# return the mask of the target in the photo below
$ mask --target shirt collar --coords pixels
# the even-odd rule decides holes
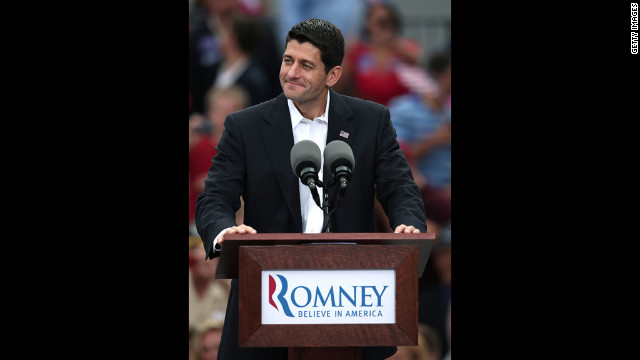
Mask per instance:
[[[292,125],[292,129],[295,129],[299,122],[305,117],[303,117],[290,99],[287,99],[288,106]],[[317,118],[316,119],[322,120],[328,124],[328,114],[330,99],[330,92],[328,90],[327,97],[327,101],[324,113]]]

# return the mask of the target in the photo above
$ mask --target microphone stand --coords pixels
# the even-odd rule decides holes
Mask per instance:
[[[315,204],[323,210],[323,220],[322,233],[330,233],[330,218],[329,205],[328,192],[329,186],[320,180],[317,181],[319,182],[310,184],[310,188]],[[324,188],[322,205],[320,204],[318,190],[317,192],[317,187]],[[335,185],[335,182],[330,185],[332,186]]]
[[[322,232],[325,233],[330,233],[330,214],[328,209],[329,207],[328,192],[328,188],[325,188],[326,191],[324,191],[322,210],[323,210],[323,221]]]
[[[341,203],[345,193],[347,185],[344,181],[339,183],[335,180],[328,186],[322,186],[325,190],[323,198],[323,203],[322,208],[324,216],[323,224],[322,229],[322,233],[330,233],[330,227],[331,217],[332,213],[336,210]],[[329,212],[329,201],[328,188],[340,185],[340,188],[337,194],[335,192],[333,196],[337,195],[338,197],[336,204],[333,209]]]

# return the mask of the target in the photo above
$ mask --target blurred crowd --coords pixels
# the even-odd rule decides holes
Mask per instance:
[[[428,232],[436,234],[436,241],[419,286],[419,346],[401,346],[391,359],[432,360],[450,359],[451,349],[451,132],[451,63],[449,47],[427,53],[418,41],[402,35],[403,23],[398,8],[402,3],[391,0],[283,0],[266,2],[259,0],[189,0],[189,325],[189,340],[190,360],[216,359],[229,291],[229,280],[214,279],[217,259],[205,261],[205,252],[195,227],[195,200],[201,192],[228,114],[274,98],[282,92],[278,76],[287,32],[294,25],[303,20],[316,17],[328,20],[341,29],[346,42],[342,77],[334,87],[337,92],[387,105],[398,140],[408,159],[425,205]],[[392,232],[381,206],[376,202],[376,229],[380,232]],[[243,211],[241,207],[236,216],[237,224],[243,223]],[[277,15],[270,18],[268,10]],[[278,9],[267,9],[270,4]]]

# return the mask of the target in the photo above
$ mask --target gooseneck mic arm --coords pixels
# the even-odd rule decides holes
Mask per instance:
[[[329,210],[328,191],[325,191],[324,194],[323,204],[322,208],[323,212],[323,220],[322,233],[329,233],[330,231],[330,217],[332,212],[329,212]]]

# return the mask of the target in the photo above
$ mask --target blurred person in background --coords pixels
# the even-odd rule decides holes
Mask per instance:
[[[207,177],[212,160],[216,153],[216,147],[224,130],[224,121],[226,116],[234,112],[248,107],[250,100],[248,92],[242,86],[234,85],[226,88],[220,89],[212,87],[208,92],[205,98],[205,116],[192,115],[190,122],[192,131],[189,142],[194,144],[190,147],[189,158],[189,185],[190,191],[189,212],[190,235],[198,235],[195,226],[195,207],[197,196],[204,190],[204,181]],[[242,207],[237,214],[237,221],[242,224]]]
[[[420,188],[428,218],[434,221],[440,226],[445,226],[451,221],[451,59],[447,53],[434,54],[429,60],[428,65],[430,76],[435,82],[435,87],[420,93],[416,91],[392,99],[389,105],[392,120],[397,133],[398,139],[412,167],[414,177]]]
[[[217,73],[217,69],[224,60],[224,56],[220,34],[222,28],[230,29],[233,18],[238,15],[243,15],[256,21],[259,25],[261,40],[251,52],[252,57],[267,76],[265,84],[269,93],[268,98],[275,96],[281,92],[277,76],[271,75],[279,69],[280,61],[280,55],[275,39],[275,26],[270,19],[264,17],[262,6],[255,6],[255,1],[227,0],[200,0],[194,2],[191,7],[190,18],[189,53],[189,87],[191,108],[190,113],[197,112],[201,114],[204,112],[204,97],[208,89],[214,84]]]
[[[193,357],[189,360],[216,360],[218,357],[218,350],[222,333],[223,322],[218,320],[210,319],[201,324],[195,331],[193,343]]]
[[[193,149],[206,135],[202,133],[201,129],[206,120],[200,113],[194,113],[189,116],[189,125],[188,146],[190,157]],[[194,175],[192,175],[192,166],[190,163],[189,168],[189,179],[188,183],[189,203],[189,236],[197,234],[194,227],[195,205],[195,200],[197,196],[194,192]]]
[[[394,97],[410,92],[412,84],[405,81],[412,76],[402,75],[407,69],[415,73],[415,66],[420,63],[423,51],[421,46],[417,41],[400,36],[401,19],[396,9],[391,3],[381,2],[371,2],[367,7],[364,28],[364,33],[361,39],[347,50],[343,67],[343,76],[336,86],[337,90],[363,99],[373,101],[385,105]]]
[[[325,19],[333,24],[340,29],[345,40],[345,47],[348,48],[358,40],[362,26],[366,0],[279,0],[278,14],[279,14],[278,30],[280,39],[285,39],[288,32],[293,26],[301,21],[311,18]],[[279,47],[280,51],[284,51],[284,42]]]
[[[228,25],[231,15],[236,11],[236,0],[203,0],[194,2],[192,14],[190,18],[189,53],[189,88],[192,106],[190,111],[202,114],[204,110],[203,102],[205,92],[212,86],[215,73],[213,67],[223,59],[219,38],[219,27]]]
[[[200,239],[195,239],[190,245],[189,254],[189,324],[190,328],[197,328],[205,322],[209,320],[215,320],[222,323],[224,320],[230,287],[229,281],[225,280],[215,279],[215,270],[217,265],[217,261],[205,261],[206,255]]]
[[[258,22],[248,17],[241,15],[233,15],[228,26],[222,26],[219,33],[220,47],[224,58],[212,68],[215,73],[214,88],[225,88],[235,84],[240,85],[249,93],[250,105],[254,105],[270,99],[269,85],[266,74],[252,54],[261,40],[260,26]]]
[[[410,92],[415,81],[422,83],[425,76],[414,66],[420,62],[422,54],[422,48],[417,42],[400,36],[401,20],[397,11],[390,1],[380,1],[366,0],[362,9],[366,12],[362,37],[352,42],[345,54],[342,77],[334,87],[338,92],[386,105],[393,97]],[[376,197],[374,204],[375,224],[376,232],[393,232],[389,224],[388,219]],[[430,223],[427,228],[432,229]]]

